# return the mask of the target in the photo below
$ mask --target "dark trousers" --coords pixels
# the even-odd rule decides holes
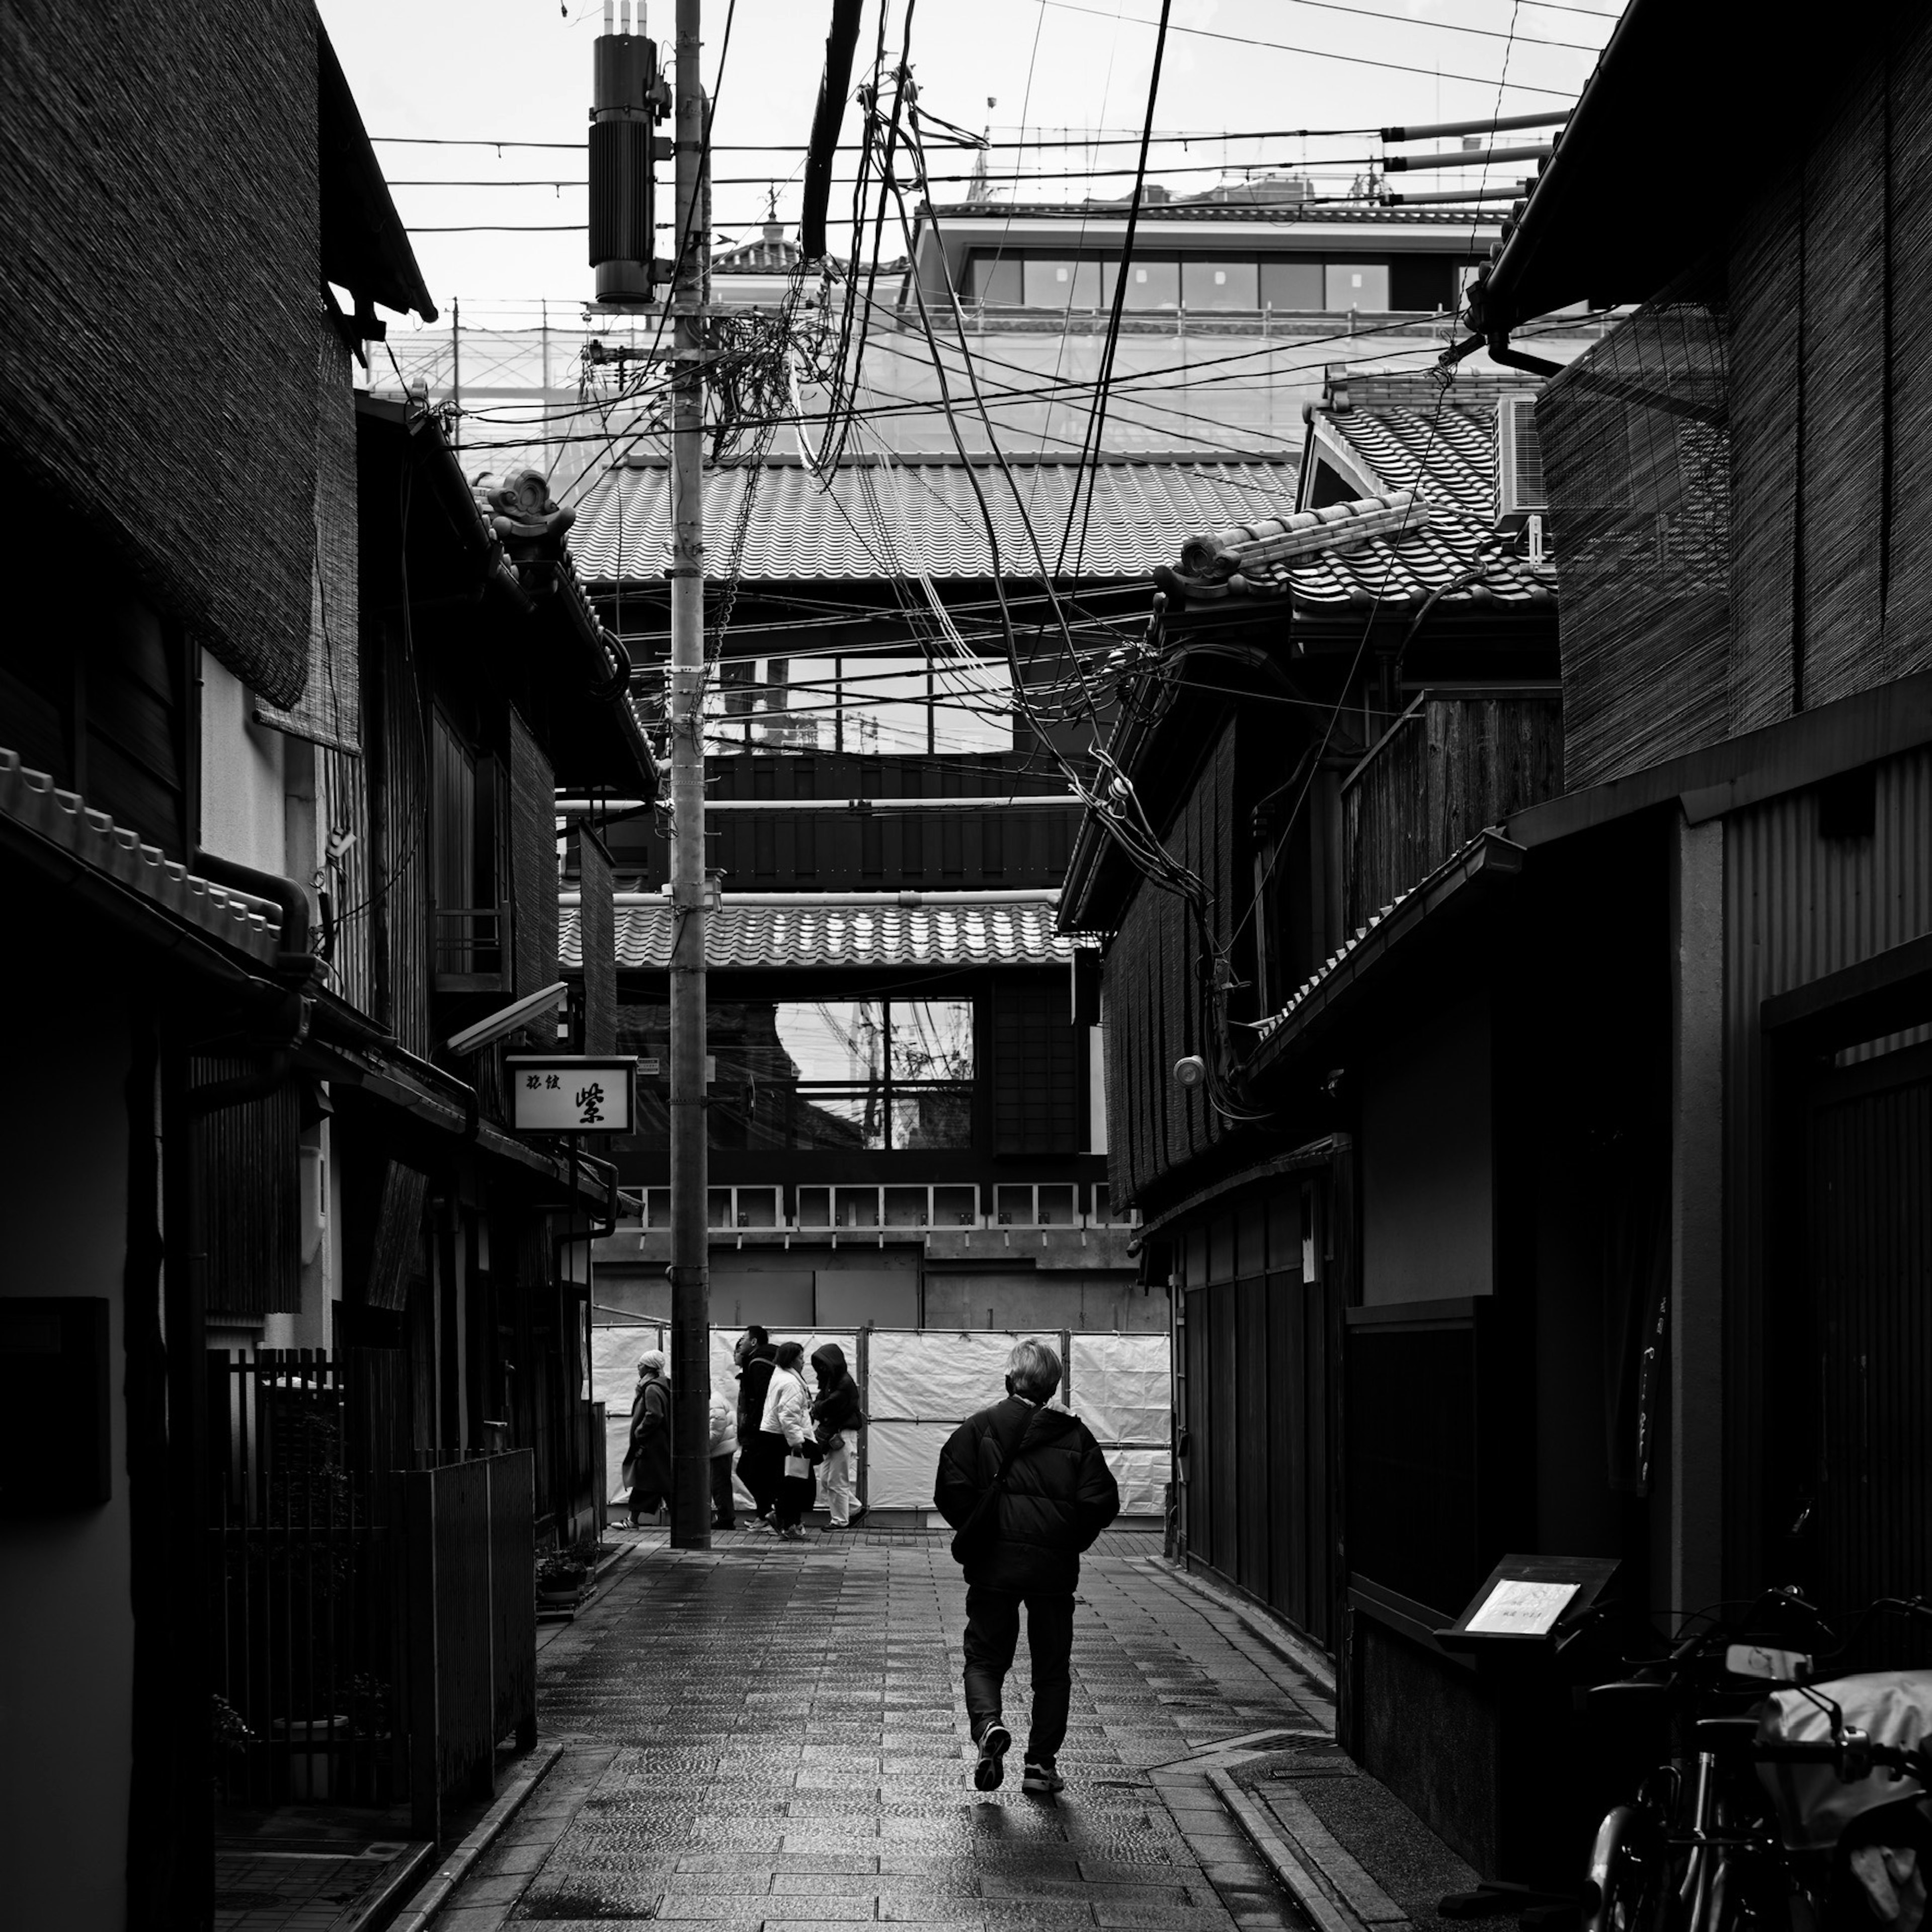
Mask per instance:
[[[730,1528],[735,1525],[735,1502],[732,1478],[732,1456],[728,1453],[710,1458],[712,1504],[714,1526]]]
[[[759,1514],[770,1510],[776,1499],[782,1478],[784,1438],[756,1430],[742,1439],[738,1469],[740,1478],[754,1500]]]
[[[1025,1604],[1033,1690],[1031,1726],[1024,1754],[1030,1762],[1049,1762],[1055,1757],[1066,1732],[1070,1694],[1070,1659],[1075,1600],[1071,1592],[1027,1593],[976,1586],[968,1589],[964,1688],[971,1732],[976,1742],[988,1724],[1002,1718],[1001,1687],[1016,1652],[1022,1604]]]
[[[812,1475],[801,1479],[782,1474],[783,1462],[780,1462],[781,1479],[773,1514],[774,1526],[782,1529],[798,1526],[806,1511],[814,1505],[816,1480]]]

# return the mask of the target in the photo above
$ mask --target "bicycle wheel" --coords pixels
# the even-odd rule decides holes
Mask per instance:
[[[1582,1896],[1582,1932],[1665,1932],[1666,1903],[1670,1895],[1669,1862],[1662,1834],[1654,1819],[1643,1809],[1629,1805],[1616,1807],[1602,1820],[1593,1844]]]

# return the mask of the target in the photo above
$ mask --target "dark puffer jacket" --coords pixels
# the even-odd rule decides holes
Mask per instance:
[[[745,1363],[741,1374],[738,1400],[738,1426],[741,1445],[748,1445],[760,1430],[762,1416],[775,1364],[776,1348],[768,1342],[756,1348]]]
[[[835,1436],[854,1434],[863,1426],[864,1420],[857,1384],[848,1370],[841,1347],[829,1342],[815,1350],[808,1359],[818,1378],[819,1394],[810,1406],[818,1441],[826,1444]]]
[[[975,1535],[964,1570],[968,1585],[1022,1592],[1070,1592],[1077,1584],[1079,1556],[1118,1514],[1118,1486],[1090,1430],[1076,1416],[1010,1397],[961,1424],[942,1450],[935,1486],[934,1504],[956,1530],[965,1524],[981,1494],[1007,1468],[1005,1487]]]

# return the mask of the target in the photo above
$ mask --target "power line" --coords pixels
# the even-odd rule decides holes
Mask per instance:
[[[1423,16],[1402,14],[1349,4],[1345,0],[1288,0],[1287,3],[1348,14],[1355,17],[1391,21],[1408,28],[1424,28],[1462,33],[1494,39],[1508,39],[1505,32]],[[1594,45],[1519,36],[1520,42],[1595,54],[1600,50]],[[1064,0],[1046,0],[1046,4],[1070,10],[1090,12],[1094,9],[1064,5]],[[1123,16],[1124,24],[1154,25]],[[1258,41],[1252,44],[1264,46],[1274,44]],[[1196,31],[1178,27],[1174,32]]]
[[[1304,46],[1204,28],[1176,26],[1172,31],[1236,44],[1295,54],[1299,56],[1414,74],[1433,79],[1465,82],[1486,88],[1491,82],[1487,77]],[[1073,0],[1042,0],[1043,4],[1117,22],[1120,17]],[[1571,98],[1569,91],[1532,86],[1524,83],[1510,83],[1520,92],[1543,94],[1554,98]],[[1155,23],[1143,20],[1132,23],[1150,26]],[[1411,26],[1424,24],[1418,20],[1404,22]]]

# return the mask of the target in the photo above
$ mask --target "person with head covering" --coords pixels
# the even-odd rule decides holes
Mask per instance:
[[[711,1391],[709,1413],[710,1478],[713,1528],[728,1531],[735,1527],[735,1504],[732,1477],[733,1460],[739,1449],[736,1406],[734,1400],[714,1387]]]
[[[802,1344],[789,1340],[778,1346],[761,1422],[761,1432],[769,1444],[766,1453],[778,1462],[781,1478],[773,1510],[773,1526],[782,1538],[796,1542],[806,1540],[800,1519],[812,1502],[815,1486],[812,1468],[822,1455],[812,1429],[809,1393],[800,1371],[805,1358]]]
[[[974,1415],[953,1432],[942,1450],[935,1484],[934,1504],[956,1531],[951,1554],[964,1568],[968,1621],[964,1643],[964,1697],[976,1754],[973,1781],[981,1791],[998,1787],[1012,1737],[1002,1720],[1002,1684],[1016,1654],[1022,1606],[1026,1610],[1034,1699],[1022,1789],[1047,1796],[1064,1788],[1056,1760],[1066,1732],[1070,1699],[1070,1656],[1080,1556],[1118,1513],[1118,1486],[1091,1432],[1069,1410],[1050,1407],[1063,1373],[1057,1352],[1034,1337],[1013,1347],[1006,1378],[1006,1399]]]
[[[858,1432],[865,1424],[857,1384],[848,1370],[842,1348],[835,1342],[826,1342],[812,1353],[809,1361],[817,1376],[819,1393],[810,1407],[816,1439],[824,1454],[820,1473],[826,1494],[830,1528],[850,1528],[865,1512],[866,1505],[856,1501],[852,1479]]]
[[[622,1476],[629,1490],[629,1517],[632,1527],[640,1526],[646,1514],[656,1514],[668,1504],[672,1490],[670,1402],[665,1358],[662,1351],[650,1350],[638,1361],[638,1382],[632,1406],[628,1442]]]
[[[737,1407],[737,1432],[740,1445],[739,1476],[753,1499],[757,1522],[769,1528],[782,1472],[783,1449],[763,1436],[762,1421],[775,1364],[775,1352],[764,1327],[752,1323],[734,1350],[740,1367]]]

